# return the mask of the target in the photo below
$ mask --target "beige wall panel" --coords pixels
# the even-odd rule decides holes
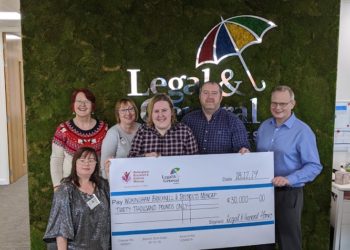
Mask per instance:
[[[6,39],[6,35],[3,36],[4,46],[5,78],[7,111],[8,123],[8,136],[9,154],[10,176],[10,182],[13,182],[27,173],[26,146],[25,123],[24,95],[23,84],[22,53],[21,40],[14,40]]]

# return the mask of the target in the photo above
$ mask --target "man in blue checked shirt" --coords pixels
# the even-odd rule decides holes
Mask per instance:
[[[191,112],[189,114],[185,115],[182,121],[191,128],[198,144],[199,149],[199,153],[204,154],[237,153],[244,153],[249,152],[249,145],[246,128],[242,122],[233,113],[220,108],[220,104],[222,100],[222,90],[220,85],[215,82],[207,82],[200,86],[199,93],[199,98],[202,109]]]
[[[274,151],[274,170],[275,176],[272,181],[275,188],[275,208],[276,230],[276,240],[280,250],[302,250],[301,218],[303,203],[303,187],[307,182],[311,182],[318,176],[322,169],[320,162],[315,136],[309,126],[297,118],[292,111],[295,105],[294,94],[291,88],[287,86],[277,86],[273,91],[271,97],[270,111],[273,117],[263,122],[258,130],[257,139],[257,151],[261,152]],[[274,249],[274,245],[264,245],[257,248],[260,249]]]

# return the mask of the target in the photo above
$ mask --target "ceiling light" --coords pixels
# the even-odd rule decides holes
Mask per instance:
[[[6,39],[9,40],[19,40],[22,38],[20,36],[12,34],[6,34]]]
[[[20,13],[16,12],[0,12],[0,20],[20,20],[21,18],[21,17]]]

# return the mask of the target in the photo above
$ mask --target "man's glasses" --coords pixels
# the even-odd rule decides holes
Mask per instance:
[[[83,159],[79,158],[77,161],[82,164],[90,164],[88,165],[96,164],[97,161],[94,159]]]
[[[119,109],[119,111],[121,114],[125,114],[129,112],[130,113],[134,113],[135,111],[134,107],[128,107],[130,108],[123,109]]]
[[[285,103],[271,102],[271,106],[272,108],[276,108],[279,107],[283,109],[286,108],[291,101]]]

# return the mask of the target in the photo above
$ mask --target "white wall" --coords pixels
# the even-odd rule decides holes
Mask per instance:
[[[338,60],[336,91],[336,101],[350,101],[350,27],[350,0],[342,0],[341,3],[340,18],[339,37]],[[344,165],[350,161],[350,152],[334,152],[333,159],[333,168],[338,169],[340,165]]]
[[[5,185],[9,184],[9,165],[8,142],[7,135],[8,137],[7,128],[6,101],[5,86],[3,50],[3,43],[2,36],[4,32],[8,32],[16,34],[21,34],[21,28],[19,20],[0,20],[0,185]],[[20,0],[0,0],[0,11],[11,11],[20,12]]]
[[[3,52],[3,41],[1,38],[0,40],[0,139],[0,185],[4,185],[9,184],[9,165],[8,150],[7,129],[7,125],[6,104],[5,81],[4,67]],[[2,36],[3,32],[0,32],[0,39]]]

